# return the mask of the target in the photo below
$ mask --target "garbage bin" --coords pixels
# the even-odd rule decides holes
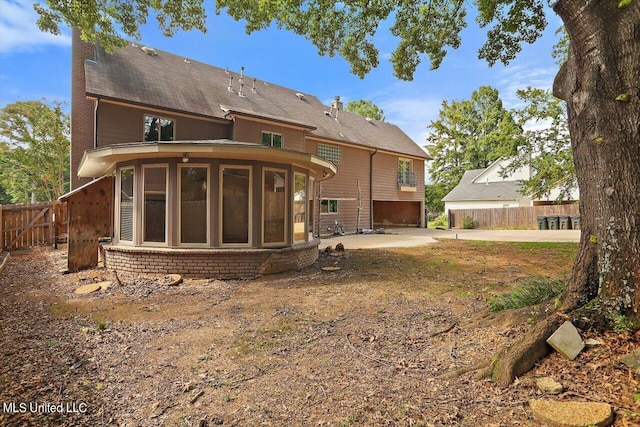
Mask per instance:
[[[548,229],[553,230],[558,230],[559,228],[559,220],[558,216],[549,216],[551,217],[547,217],[548,227]]]
[[[538,230],[547,230],[548,228],[547,217],[545,216],[539,216],[537,217],[538,225]]]
[[[578,216],[573,216],[571,217],[572,225],[572,229],[576,230],[580,230],[581,228],[581,218],[578,214]]]
[[[571,224],[569,216],[560,216],[559,219],[559,229],[563,230],[567,230],[569,229]]]

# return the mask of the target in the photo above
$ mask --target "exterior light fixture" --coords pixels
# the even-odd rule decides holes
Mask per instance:
[[[184,163],[188,163],[189,161],[189,153],[185,152],[184,154],[183,152],[182,162]]]

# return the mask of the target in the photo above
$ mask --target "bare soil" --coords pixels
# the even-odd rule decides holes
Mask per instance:
[[[526,277],[567,277],[578,247],[574,244],[531,244],[449,241],[416,248],[348,251],[340,258],[323,254],[316,265],[300,271],[240,281],[186,279],[178,286],[167,286],[167,277],[119,275],[101,268],[64,275],[66,251],[41,248],[12,254],[0,276],[0,403],[0,425],[131,426],[251,426],[328,425],[335,426],[536,425],[527,402],[532,398],[597,401],[611,404],[616,412],[615,426],[639,425],[640,408],[632,395],[639,392],[639,378],[617,360],[638,346],[639,336],[581,331],[584,338],[596,338],[602,345],[584,350],[574,362],[553,353],[509,387],[501,388],[489,380],[476,378],[476,369],[527,330],[538,308],[495,314],[487,313],[486,300],[496,294],[508,291],[517,280]],[[563,394],[547,397],[537,387],[534,379],[550,375],[565,386]],[[73,294],[80,285],[114,279],[110,289],[87,295]],[[323,272],[322,266],[340,266],[339,271]],[[40,403],[36,412],[19,406]]]

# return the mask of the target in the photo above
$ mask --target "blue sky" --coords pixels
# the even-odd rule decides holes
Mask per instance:
[[[429,123],[437,118],[442,101],[468,99],[473,91],[484,85],[496,86],[507,108],[516,105],[515,90],[529,86],[550,88],[557,69],[550,52],[556,40],[554,33],[561,23],[553,13],[548,14],[549,25],[543,37],[533,45],[526,45],[520,55],[508,67],[498,64],[491,68],[483,61],[477,59],[477,51],[485,39],[485,34],[469,16],[468,26],[463,33],[461,49],[449,52],[439,70],[431,71],[427,58],[419,67],[412,82],[404,82],[393,77],[389,56],[395,46],[394,38],[387,32],[380,31],[374,39],[381,55],[379,67],[361,79],[349,73],[349,63],[338,57],[321,57],[313,45],[302,37],[274,28],[247,35],[243,25],[222,14],[217,16],[213,10],[213,0],[207,0],[210,5],[207,34],[195,31],[179,33],[172,38],[164,38],[152,22],[143,29],[140,43],[220,67],[238,71],[243,65],[247,75],[314,95],[327,104],[338,94],[345,103],[351,100],[366,99],[374,102],[384,110],[387,121],[396,124],[418,144],[424,146]],[[19,100],[43,99],[70,102],[70,29],[64,29],[61,37],[43,33],[35,26],[36,16],[30,0],[0,0],[0,107]]]

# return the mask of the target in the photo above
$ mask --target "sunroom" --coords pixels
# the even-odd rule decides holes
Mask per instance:
[[[305,267],[316,261],[319,240],[314,238],[313,191],[315,183],[332,177],[336,172],[335,164],[311,154],[227,140],[152,142],[119,144],[96,148],[85,152],[78,171],[80,177],[94,177],[110,174],[115,175],[113,238],[111,243],[103,246],[106,267],[120,271],[144,273],[177,273],[190,277],[242,278]]]

